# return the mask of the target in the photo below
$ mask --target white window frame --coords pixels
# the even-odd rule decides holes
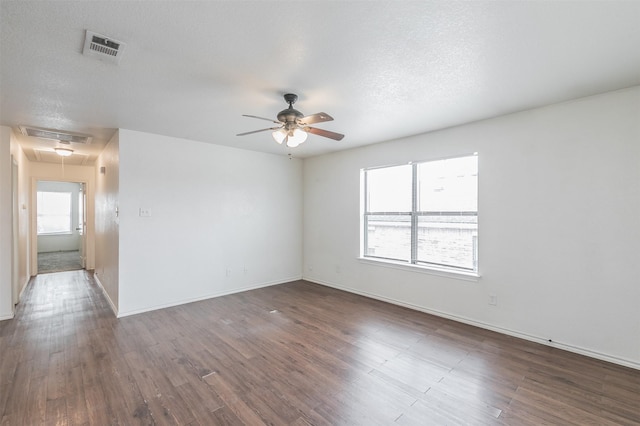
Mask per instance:
[[[388,212],[368,211],[368,191],[367,172],[378,169],[396,167],[404,164],[399,164],[361,169],[361,221],[360,225],[361,239],[360,260],[366,263],[395,268],[406,269],[414,271],[430,273],[437,275],[467,278],[473,281],[480,277],[478,265],[478,238],[476,237],[474,247],[474,268],[465,268],[456,266],[431,263],[421,261],[417,258],[418,248],[418,219],[422,216],[444,215],[454,213],[458,215],[470,215],[478,217],[478,211],[472,212],[431,212],[418,210],[418,165],[445,160],[477,156],[477,153],[442,158],[405,164],[410,165],[412,178],[411,183],[411,212]],[[408,261],[393,259],[367,254],[368,244],[368,216],[409,216],[411,225],[411,255]]]

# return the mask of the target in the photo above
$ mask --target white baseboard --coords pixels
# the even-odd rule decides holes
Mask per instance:
[[[478,321],[471,319],[427,308],[390,298],[367,292],[357,290],[337,284],[313,278],[303,277],[304,280],[340,290],[389,303],[444,318],[515,337],[549,346],[627,367],[640,370],[640,363],[620,357],[613,356],[600,352],[555,341],[551,342],[544,338]]]
[[[101,282],[97,274],[94,273],[93,276],[96,282],[100,288],[108,303],[112,311],[117,318],[118,316],[118,311],[115,305]]]
[[[19,294],[18,299],[19,303],[21,301],[24,293],[32,277],[30,277],[26,279]]]
[[[30,281],[31,277],[29,277],[25,282],[22,287],[19,294],[18,299],[18,305],[22,299],[22,297]],[[9,320],[14,318],[15,316],[15,312],[12,312],[12,313],[5,315],[0,316],[0,321]],[[15,305],[11,308],[15,311]]]
[[[14,318],[14,314],[12,312],[11,314],[5,315],[0,316],[0,321],[9,320]]]
[[[249,286],[221,292],[212,293],[194,298],[182,299],[178,301],[156,305],[149,307],[122,312],[116,315],[119,318],[134,315],[142,313],[171,307],[195,302],[228,295],[247,291],[286,283],[294,281],[301,280],[302,275],[279,280],[254,284]]]

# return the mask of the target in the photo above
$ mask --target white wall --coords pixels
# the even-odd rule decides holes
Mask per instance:
[[[14,260],[17,267],[16,276],[16,296],[19,295],[28,281],[29,277],[27,265],[29,256],[28,249],[29,226],[28,203],[30,191],[28,182],[29,164],[11,129],[0,125],[0,320],[8,319],[13,317],[13,270]],[[17,234],[14,235],[13,222],[12,170],[14,160],[18,168],[17,196],[18,208]]]
[[[72,182],[38,181],[37,186],[37,192],[67,192],[71,193],[71,233],[67,234],[37,235],[37,252],[41,253],[61,251],[68,251],[79,250],[81,243],[81,235],[78,229],[79,225],[79,202],[80,184]]]
[[[0,320],[8,319],[13,317],[12,289],[12,186],[11,181],[12,171],[11,148],[11,129],[4,126],[0,126]]]
[[[30,219],[29,214],[30,210],[31,188],[30,173],[31,175],[31,164],[28,160],[13,132],[11,138],[11,152],[18,165],[18,227],[18,294],[21,294],[28,282],[31,276],[29,268],[30,254]]]
[[[120,316],[263,286],[301,278],[302,250],[302,169],[300,160],[169,137],[120,129],[119,134],[119,282],[118,311]],[[140,209],[149,209],[151,217],[140,217]]]
[[[561,347],[640,369],[640,219],[640,87],[636,87],[377,145],[306,159],[304,165],[304,277],[311,280],[538,341],[552,340]],[[479,266],[482,277],[476,282],[379,266],[359,261],[359,169],[366,167],[440,158],[479,152]],[[487,305],[489,294],[498,296],[498,306]]]
[[[86,182],[86,187],[87,207],[86,216],[87,220],[86,237],[86,269],[90,270],[95,268],[95,264],[94,241],[95,237],[94,230],[95,226],[94,209],[95,167],[89,166],[64,165],[64,169],[60,164],[37,162],[30,163],[31,181],[31,206],[36,206],[36,197],[37,181],[42,180],[69,182]],[[32,207],[31,212],[31,263],[30,271],[32,276],[37,274],[37,252],[36,209]]]
[[[118,216],[119,182],[119,132],[116,132],[96,161],[95,221],[95,274],[103,288],[106,296],[115,314],[118,315],[119,265],[119,220]]]

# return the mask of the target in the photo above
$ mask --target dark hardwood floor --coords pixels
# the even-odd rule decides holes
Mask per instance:
[[[640,424],[640,372],[302,281],[247,292],[119,319],[114,317],[91,275],[84,270],[37,276],[29,286],[14,320],[0,322],[0,418],[3,425],[122,425],[145,424],[213,425],[231,424],[318,425],[371,425],[542,424],[575,425]]]

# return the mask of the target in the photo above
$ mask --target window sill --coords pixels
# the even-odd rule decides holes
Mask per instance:
[[[477,282],[481,277],[477,272],[470,272],[458,271],[445,268],[428,267],[428,266],[410,264],[403,262],[396,262],[392,261],[366,257],[358,257],[358,260],[362,263],[383,267],[427,274],[450,278],[467,281]]]

